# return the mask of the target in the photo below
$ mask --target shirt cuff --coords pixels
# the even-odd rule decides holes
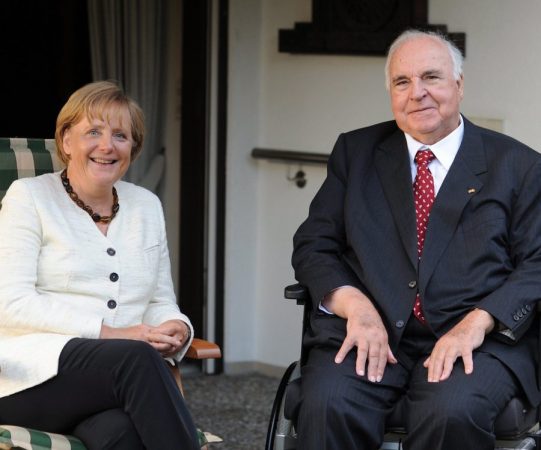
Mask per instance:
[[[318,309],[326,314],[330,315],[334,315],[334,313],[333,313],[326,308],[323,304],[323,303],[327,297],[331,295],[338,290],[344,288],[349,287],[353,287],[350,285],[344,285],[333,289],[326,294],[325,295],[323,299],[324,300],[321,300],[319,304]]]

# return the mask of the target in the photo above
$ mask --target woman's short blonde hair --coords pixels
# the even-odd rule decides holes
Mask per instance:
[[[70,157],[63,150],[63,140],[65,132],[85,118],[90,120],[96,118],[106,120],[105,114],[125,109],[128,111],[131,121],[131,131],[133,143],[131,154],[131,161],[134,161],[141,152],[144,138],[144,115],[142,110],[136,102],[125,94],[123,90],[115,83],[110,81],[99,81],[85,85],[73,93],[59,112],[56,122],[55,138],[58,157],[67,165]]]

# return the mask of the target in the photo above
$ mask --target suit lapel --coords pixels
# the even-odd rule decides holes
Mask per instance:
[[[477,175],[486,172],[486,161],[482,141],[476,127],[464,118],[464,135],[462,143],[436,198],[434,205],[431,211],[424,248],[419,270],[419,279],[421,290],[426,287],[439,260],[457,229],[463,210],[473,196],[481,190],[483,184]]]
[[[387,139],[381,143],[375,154],[375,166],[396,225],[406,252],[412,264],[417,268],[417,255],[416,222],[413,198],[411,171],[406,141],[402,131],[398,130]]]

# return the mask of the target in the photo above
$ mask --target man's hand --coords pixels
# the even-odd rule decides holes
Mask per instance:
[[[483,343],[485,336],[494,328],[495,322],[492,316],[486,311],[479,309],[475,309],[469,313],[454,327],[438,340],[431,354],[424,362],[424,367],[428,368],[428,382],[437,382],[446,380],[451,374],[454,364],[458,357],[462,357],[465,373],[470,375],[473,371],[473,350],[479,347]]]
[[[397,362],[388,345],[388,335],[379,314],[369,299],[357,289],[352,287],[343,287],[335,291],[323,300],[323,305],[326,309],[347,320],[347,335],[335,358],[335,363],[340,364],[354,347],[357,347],[356,372],[359,376],[364,376],[367,367],[367,378],[373,382],[380,382],[383,377],[385,367],[388,362],[393,364]]]
[[[143,324],[122,328],[115,328],[103,325],[100,334],[100,338],[105,339],[127,339],[138,340],[146,342],[153,346],[156,350],[166,357],[172,356],[179,351],[189,338],[189,328],[185,323],[179,320],[169,320],[156,327]]]

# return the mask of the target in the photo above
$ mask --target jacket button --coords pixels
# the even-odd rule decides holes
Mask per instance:
[[[108,248],[107,250],[107,254],[111,256],[114,256],[116,253],[115,249],[111,248]]]
[[[118,274],[113,272],[113,273],[110,274],[110,277],[109,277],[112,282],[116,282],[119,278],[119,275]]]
[[[417,286],[417,282],[414,280],[410,281],[408,284],[409,288],[413,289],[414,288]]]
[[[524,307],[522,307],[521,310],[524,315],[526,315],[528,312],[528,310]]]
[[[115,300],[111,299],[107,302],[107,304],[108,308],[111,309],[115,309],[117,305],[117,302]]]
[[[526,304],[525,307],[528,312],[532,310],[532,308],[530,304]]]
[[[395,324],[395,325],[397,328],[401,328],[404,327],[404,321],[400,320],[398,320]]]
[[[514,314],[513,317],[514,321],[519,321],[519,316],[516,314]]]
[[[524,315],[522,311],[520,310],[517,311],[517,316],[520,318],[522,318]]]

